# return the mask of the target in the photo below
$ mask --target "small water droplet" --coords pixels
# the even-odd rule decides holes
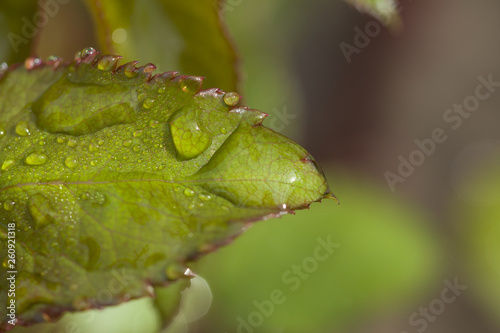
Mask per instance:
[[[84,49],[78,54],[77,52],[79,58],[84,58],[88,56],[94,55],[96,54],[96,50],[94,48],[90,47]]]
[[[69,155],[65,160],[65,164],[68,168],[72,169],[76,167],[77,167],[78,163],[77,157],[73,155]]]
[[[4,202],[3,206],[6,211],[12,211],[13,207],[14,208],[15,203],[16,202],[8,200],[10,201],[8,201]]]
[[[143,134],[142,130],[137,130],[133,132],[133,136],[136,138],[142,135]]]
[[[126,147],[130,147],[132,145],[132,141],[133,140],[129,139],[127,141],[126,139],[123,143],[123,146]]]
[[[187,187],[184,191],[184,195],[189,196],[187,197],[191,197],[195,195],[195,193],[192,189],[188,188]]]
[[[27,136],[31,134],[29,128],[28,122],[26,121],[21,121],[16,124],[15,132],[20,136]]]
[[[25,60],[24,65],[27,70],[31,70],[41,65],[42,64],[42,60],[40,58],[34,57],[29,57]]]
[[[158,93],[162,94],[166,92],[166,88],[167,87],[163,86],[158,89]]]
[[[68,146],[71,147],[76,147],[78,142],[77,141],[76,139],[70,138],[68,141]]]
[[[121,56],[105,55],[98,61],[97,67],[99,70],[108,71],[113,70],[116,68],[118,61],[123,58]]]
[[[61,136],[59,137],[57,137],[56,141],[59,143],[64,143],[66,140],[66,138]]]
[[[134,144],[133,151],[136,152],[137,152],[141,150],[141,145],[137,145],[139,144],[135,145]]]
[[[8,170],[14,163],[14,160],[10,159],[6,160],[5,160],[2,165],[1,169],[4,171]]]
[[[225,104],[232,107],[237,105],[240,99],[240,95],[238,93],[234,92],[229,92],[225,94],[223,98]]]
[[[99,163],[98,162],[97,160],[93,160],[89,163],[93,166],[95,166]]]
[[[137,61],[133,61],[133,62],[126,63],[124,66],[124,71],[125,75],[129,78],[133,78],[137,76],[138,76],[138,71],[136,67],[134,66],[138,63]]]
[[[210,194],[204,194],[202,193],[198,195],[199,199],[203,200],[204,201],[208,201],[212,199],[212,198]]]
[[[88,149],[90,152],[94,152],[98,150],[98,147],[96,145],[92,144],[90,144]]]
[[[5,130],[6,132],[5,126],[2,124],[0,124],[0,138],[4,137],[6,133]]]
[[[101,139],[98,141],[98,145],[102,146],[105,142],[103,139]]]
[[[225,127],[221,127],[220,131],[222,134],[226,134],[227,133],[227,129]]]
[[[223,205],[222,204],[221,209],[225,211],[229,211],[230,210],[228,206]]]
[[[157,128],[159,124],[160,123],[156,120],[152,120],[149,122],[149,126],[152,128]]]
[[[6,62],[2,62],[1,64],[0,62],[0,76],[7,71],[9,66],[8,65]]]
[[[48,160],[48,156],[42,153],[36,153],[36,152],[27,156],[25,160],[25,163],[29,165],[33,165],[36,166],[45,164]]]
[[[155,99],[151,98],[146,98],[143,103],[143,107],[146,109],[151,109],[149,108],[153,107],[154,103],[155,103]]]

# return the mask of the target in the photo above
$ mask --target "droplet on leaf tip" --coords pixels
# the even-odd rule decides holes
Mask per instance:
[[[122,59],[122,56],[106,55],[100,58],[98,62],[97,67],[99,70],[108,71],[113,70],[116,68],[118,61]]]
[[[124,74],[129,78],[133,78],[138,76],[138,70],[135,66],[139,63],[136,61],[132,61],[134,62],[125,63],[127,64],[123,65]]]
[[[31,70],[39,66],[43,63],[41,59],[36,57],[28,57],[25,61],[24,63],[25,69],[30,70]]]
[[[223,98],[225,104],[232,107],[236,106],[240,100],[240,98],[241,98],[239,94],[235,92],[229,92],[225,94]]]
[[[195,94],[199,92],[201,89],[203,81],[203,77],[191,76],[186,76],[181,78],[179,83],[182,90],[186,92],[191,94]]]

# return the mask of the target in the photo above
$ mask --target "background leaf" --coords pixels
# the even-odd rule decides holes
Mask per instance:
[[[41,28],[33,19],[38,7],[38,1],[33,1],[2,0],[0,4],[0,63],[4,61],[11,63],[24,61],[31,53],[32,46]],[[48,19],[48,16],[37,16],[38,19],[43,20]]]
[[[225,28],[218,13],[219,6],[218,1],[208,0],[189,1],[177,0],[148,0],[144,1],[122,0],[101,1],[93,0],[85,0],[93,14],[99,41],[102,50],[108,53],[122,54],[127,61],[137,60],[141,62],[149,61],[154,63],[162,70],[178,70],[187,74],[205,76],[207,87],[218,87],[227,91],[237,90],[238,74],[238,66],[236,54],[230,42]]]

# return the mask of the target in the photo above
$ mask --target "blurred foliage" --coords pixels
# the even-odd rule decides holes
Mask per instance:
[[[463,257],[462,267],[465,271],[470,286],[469,291],[480,303],[486,313],[500,325],[500,210],[500,166],[499,149],[496,154],[484,159],[472,174],[463,182],[458,190],[462,194],[467,193],[468,197],[461,196],[453,205],[456,220],[460,222],[459,229],[459,238],[462,242],[461,246]]]
[[[30,55],[31,51],[32,42],[39,31],[38,27],[27,19],[33,17],[39,7],[37,1],[2,0],[0,3],[0,32],[0,62],[7,61],[10,63],[24,61],[24,59]]]
[[[388,195],[381,189],[356,175],[336,170],[329,173],[329,179],[335,179],[334,192],[338,193],[341,204],[337,208],[332,201],[313,205],[311,211],[260,223],[248,231],[230,247],[221,249],[215,254],[200,261],[195,270],[209,281],[215,296],[213,307],[200,325],[203,332],[224,331],[236,331],[239,316],[248,322],[248,316],[257,309],[253,302],[269,301],[272,290],[281,289],[287,301],[276,306],[274,311],[256,331],[261,332],[280,332],[280,328],[287,332],[328,332],[341,330],[387,311],[409,306],[432,281],[438,281],[440,258],[435,254],[440,252],[437,240],[426,223],[426,217],[415,208]],[[318,244],[318,237],[325,240],[330,237],[332,241],[340,245],[325,262],[318,262],[317,270],[312,271],[307,279],[301,279],[295,291],[296,284],[291,282],[291,277],[299,274],[283,275],[295,265],[302,265],[304,259],[312,257]]]

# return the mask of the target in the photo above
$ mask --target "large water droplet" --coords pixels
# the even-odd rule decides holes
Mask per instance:
[[[29,126],[27,121],[21,121],[16,124],[15,131],[19,136],[26,136],[30,135],[30,133]]]
[[[211,145],[211,137],[208,131],[199,123],[198,118],[199,120],[198,112],[204,112],[202,111],[188,109],[184,109],[171,116],[170,123],[170,129],[177,154],[179,159],[188,160],[196,157],[203,153]]]
[[[36,166],[45,164],[48,160],[48,156],[42,153],[36,153],[36,152],[27,156],[25,160],[25,163],[29,165],[36,165]]]
[[[0,138],[4,137],[6,133],[5,130],[6,132],[5,126],[2,124],[0,124]]]

